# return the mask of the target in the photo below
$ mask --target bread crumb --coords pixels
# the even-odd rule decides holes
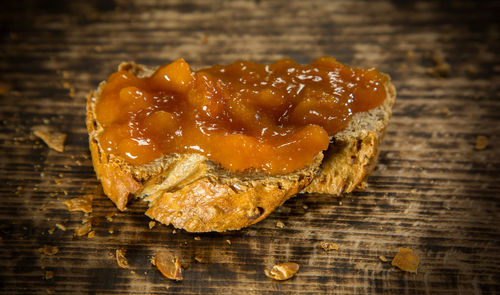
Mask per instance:
[[[72,86],[69,90],[69,96],[72,98],[76,97],[75,96],[75,88],[73,87]]]
[[[227,244],[231,245],[231,240],[227,239],[226,242]]]
[[[0,82],[0,95],[3,95],[9,92],[11,88],[11,85],[7,83],[3,82]]]
[[[284,228],[285,226],[285,224],[283,222],[279,221],[276,223],[276,227],[280,228]]]
[[[54,276],[54,275],[53,271],[49,271],[49,270],[45,272],[45,279],[48,280],[52,279]]]
[[[432,57],[431,58],[434,63],[434,67],[429,69],[428,68],[428,73],[433,75],[436,77],[441,78],[449,76],[451,71],[451,67],[444,59],[443,53],[438,50],[433,53]]]
[[[378,257],[382,262],[387,262],[388,260],[385,256],[381,255]]]
[[[92,211],[92,201],[94,196],[92,195],[84,195],[83,197],[79,198],[74,198],[70,200],[64,202],[68,207],[69,212],[70,211],[82,211],[86,213],[91,213]]]
[[[195,260],[200,263],[203,263],[204,262],[202,258],[198,257],[195,256],[194,259]]]
[[[156,223],[155,221],[150,221],[149,224],[149,229],[151,229],[155,227]]]
[[[61,230],[64,231],[66,231],[66,227],[64,225],[57,223],[54,225]]]
[[[37,125],[32,128],[33,134],[41,139],[46,143],[48,147],[53,149],[59,152],[63,152],[64,150],[64,143],[67,136],[65,134],[51,130],[52,129],[48,127],[43,125]]]
[[[307,205],[303,205],[302,207],[305,211],[306,210],[309,208]]]
[[[111,222],[113,221],[113,217],[117,214],[114,212],[106,214],[105,218],[106,218],[107,221]]]
[[[39,251],[43,254],[51,256],[56,254],[60,251],[59,250],[57,246],[54,246],[44,245],[44,247],[39,249]]]
[[[320,243],[321,248],[325,251],[335,250],[339,250],[339,245],[335,243],[331,242],[323,242],[325,241],[321,242]]]
[[[130,272],[131,274],[135,274],[137,273],[133,270],[131,270]]]
[[[90,222],[86,222],[88,223],[85,223],[76,229],[75,228],[74,235],[74,236],[79,237],[83,236],[87,234],[91,231],[91,227],[92,227]]]
[[[199,241],[200,239],[201,241],[201,237],[197,236],[195,236],[194,239],[195,240]]]
[[[125,256],[125,251],[121,249],[117,249],[116,252],[116,259],[117,263],[121,268],[128,269],[130,268],[130,266],[128,262],[128,260]]]
[[[95,231],[90,231],[88,234],[88,238],[94,238],[95,236]]]
[[[476,140],[475,149],[478,150],[482,150],[486,148],[488,144],[488,138],[484,136],[477,136]]]
[[[273,266],[271,270],[267,270],[267,269],[264,271],[266,276],[275,280],[286,280],[292,277],[297,273],[299,269],[299,265],[296,263],[288,262],[286,263],[278,264]]]
[[[161,251],[156,253],[152,260],[152,264],[156,266],[161,273],[166,277],[173,280],[179,280],[177,281],[183,280],[182,271],[182,267],[180,263],[179,258],[170,251]]]
[[[108,233],[113,234],[114,233],[114,229],[112,228],[111,227],[108,231]]]
[[[53,227],[49,229],[48,232],[50,235],[53,234],[54,230],[55,232],[55,227]]]
[[[176,230],[174,228],[172,231],[172,234],[175,234],[176,232]]]
[[[451,114],[450,110],[446,107],[442,107],[444,108],[441,108],[440,112],[444,115],[449,116]]]
[[[392,265],[397,267],[404,271],[416,273],[420,259],[418,255],[408,248],[399,248],[398,252],[392,261]]]

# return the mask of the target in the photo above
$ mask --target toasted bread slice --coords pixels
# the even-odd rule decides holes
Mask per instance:
[[[233,172],[223,168],[203,155],[197,154],[168,154],[147,164],[139,166],[131,165],[118,156],[106,152],[99,143],[98,136],[104,129],[96,119],[95,108],[106,82],[101,82],[97,90],[90,93],[87,100],[87,124],[91,154],[96,173],[102,184],[105,194],[115,203],[119,210],[125,210],[128,201],[134,197],[142,198],[150,203],[146,215],[158,221],[194,232],[221,231],[240,229],[260,221],[291,197],[302,191],[335,194],[352,191],[362,182],[374,165],[379,145],[390,116],[395,97],[394,87],[389,83],[385,85],[388,95],[383,104],[375,109],[355,115],[345,129],[334,136],[324,159],[323,153],[319,153],[313,160],[312,164],[295,172],[283,175],[270,175],[256,171]],[[149,77],[155,70],[135,63],[122,63],[118,69],[128,71],[139,77]]]

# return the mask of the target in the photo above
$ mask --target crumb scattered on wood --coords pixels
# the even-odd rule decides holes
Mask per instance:
[[[74,87],[71,87],[69,90],[69,95],[72,99],[73,97],[74,99],[75,95],[76,92]]]
[[[283,263],[275,265],[269,270],[264,271],[266,276],[275,280],[286,280],[292,277],[297,273],[299,269],[299,265],[297,263],[289,262],[285,262],[287,263]]]
[[[167,278],[174,280],[183,280],[182,271],[182,267],[180,263],[179,258],[170,251],[161,251],[156,253],[152,260],[152,264],[156,266],[161,273]]]
[[[442,107],[440,111],[442,114],[447,116],[451,114],[450,110],[446,107]]]
[[[208,37],[205,35],[203,35],[201,39],[202,44],[207,44],[208,42]]]
[[[399,248],[398,252],[392,261],[392,265],[395,266],[404,271],[416,273],[418,268],[419,260],[420,260],[419,256],[410,249],[408,248]]]
[[[74,198],[65,202],[65,203],[68,207],[69,212],[70,211],[82,211],[86,213],[91,213],[92,211],[92,207],[93,195],[85,195],[82,197],[78,198]]]
[[[488,144],[488,138],[484,136],[477,136],[476,140],[475,149],[480,150],[482,150],[486,148]]]
[[[283,222],[279,221],[276,223],[276,227],[280,228],[284,228],[285,226],[285,224]]]
[[[45,273],[45,279],[48,280],[52,279],[54,276],[54,275],[53,271],[51,271],[47,270]]]
[[[204,262],[202,258],[195,256],[194,258],[197,262],[202,263]]]
[[[195,236],[194,239],[195,240],[199,241],[200,239],[201,241],[201,237],[197,236]]]
[[[228,238],[226,241],[227,244],[231,245],[231,242]]]
[[[326,242],[322,241],[324,242],[320,242],[320,245],[323,250],[328,251],[333,250],[337,250],[339,249],[339,245],[335,243],[331,242]]]
[[[308,207],[307,205],[303,205],[302,207],[305,211],[306,209],[307,211]]]
[[[388,260],[385,256],[381,255],[378,257],[382,262],[387,262]]]
[[[57,223],[54,225],[59,229],[63,231],[66,231],[66,227],[64,225]]]
[[[106,214],[105,218],[106,218],[107,221],[111,222],[113,221],[113,217],[117,214],[114,212]]]
[[[9,92],[11,88],[11,85],[7,83],[3,82],[0,82],[0,95],[1,95],[5,94]]]
[[[450,65],[445,61],[443,53],[440,51],[435,51],[431,57],[432,60],[434,64],[433,68],[428,69],[428,73],[440,78],[449,76],[450,75],[451,69]]]
[[[155,221],[150,221],[149,224],[149,229],[151,229],[155,227],[156,223]]]
[[[53,227],[49,229],[48,232],[50,235],[54,233],[55,229],[55,227]]]
[[[125,251],[121,249],[117,249],[116,252],[116,259],[117,263],[121,268],[128,269],[130,268],[130,266],[128,262],[128,260],[125,255]]]
[[[83,236],[87,234],[91,231],[92,226],[90,222],[88,222],[83,224],[74,231],[74,236],[79,237]]]
[[[32,128],[33,134],[41,139],[46,143],[48,147],[53,149],[59,152],[63,152],[64,150],[64,143],[67,136],[64,134],[53,130],[47,126],[43,125],[37,125]]]
[[[39,249],[39,250],[42,254],[49,255],[49,256],[57,254],[59,251],[59,250],[57,246],[54,246],[44,245],[44,247]]]
[[[90,231],[88,234],[88,238],[94,238],[95,236],[95,231]]]

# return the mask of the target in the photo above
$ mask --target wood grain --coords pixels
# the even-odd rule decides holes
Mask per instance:
[[[116,294],[431,294],[498,294],[500,290],[500,110],[499,1],[220,1],[96,1],[9,1],[0,12],[1,35],[0,54],[0,108],[0,292],[4,294]],[[226,233],[191,234],[158,224],[152,229],[148,228],[149,219],[142,214],[146,205],[136,201],[127,212],[119,213],[105,197],[92,169],[85,126],[85,95],[114,70],[121,61],[131,60],[153,66],[183,57],[195,68],[242,59],[268,63],[286,56],[306,63],[320,55],[330,55],[345,63],[360,67],[374,67],[391,75],[398,92],[398,97],[376,169],[369,178],[367,190],[342,196],[302,195],[293,198],[262,222],[244,230]],[[179,255],[186,268],[183,282],[168,281],[149,263],[154,251],[168,249]],[[86,217],[81,213],[68,211],[63,201],[86,194],[96,194],[91,217],[95,238],[73,237],[73,232]],[[64,154],[51,150],[30,134],[33,125],[47,124],[68,135]],[[391,260],[399,247],[409,247],[421,256],[418,274],[405,273],[378,259],[381,254]],[[286,261],[300,263],[300,272],[287,282],[273,282],[264,275],[264,268]],[[436,52],[441,52],[451,69],[448,77],[435,77],[429,73]],[[119,268],[113,255],[117,249],[126,250],[131,270]],[[336,242],[341,248],[337,251],[325,252],[318,244],[323,241]],[[476,137],[487,136],[488,144],[484,150],[475,150]],[[58,246],[56,255],[45,255],[38,250],[45,245]],[[52,271],[55,277],[45,280],[45,271]],[[276,227],[278,220],[286,224],[283,229]],[[67,227],[66,231],[57,228],[56,223]],[[111,222],[105,217],[116,213]]]

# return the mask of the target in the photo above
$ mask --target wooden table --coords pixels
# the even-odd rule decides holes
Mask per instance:
[[[498,294],[500,290],[500,136],[500,86],[499,1],[216,1],[28,1],[17,1],[2,3],[0,57],[0,291],[5,294],[87,293],[168,294]],[[399,94],[376,169],[369,178],[367,190],[338,197],[300,194],[260,223],[238,232],[193,234],[158,224],[149,230],[149,219],[142,214],[147,204],[135,202],[128,211],[119,213],[103,193],[90,161],[85,123],[85,95],[116,68],[121,61],[132,60],[149,65],[160,65],[183,56],[195,69],[216,63],[226,64],[238,58],[268,63],[285,56],[306,63],[321,55],[330,55],[355,67],[374,67],[391,75]],[[154,251],[168,248],[179,254],[186,269],[182,283],[167,280],[149,263]],[[87,194],[96,194],[91,215],[95,237],[73,237],[73,232],[86,217],[81,212],[68,212],[64,201]],[[48,125],[68,135],[64,153],[52,150],[31,134],[33,125]],[[390,264],[399,247],[410,247],[422,258],[417,274],[403,272]],[[265,276],[263,270],[277,262],[293,261],[300,264],[300,272],[289,281],[275,282]],[[122,270],[114,259],[115,249],[125,249],[131,268]],[[318,246],[321,241],[336,242],[340,250],[326,252]],[[477,136],[486,136],[488,143],[485,149],[475,149]],[[46,245],[59,248],[54,256],[38,250]],[[284,228],[275,227],[278,220],[285,224]],[[389,262],[381,262],[379,255],[387,257]],[[117,212],[111,221],[105,218]]]

